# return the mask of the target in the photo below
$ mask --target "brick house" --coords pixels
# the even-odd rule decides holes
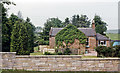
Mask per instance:
[[[86,50],[94,50],[94,48],[101,45],[101,46],[105,46],[109,47],[110,45],[110,39],[105,36],[95,32],[95,24],[96,23],[92,22],[92,28],[77,28],[86,35],[87,39],[85,47]],[[49,45],[51,48],[55,48],[55,37],[58,32],[64,28],[51,28],[50,32],[49,33]],[[79,43],[79,41],[78,40],[74,40],[76,41],[72,44],[70,45],[73,46],[69,48],[77,48],[81,45],[77,43]]]

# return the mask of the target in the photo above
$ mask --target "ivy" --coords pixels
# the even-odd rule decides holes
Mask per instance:
[[[55,39],[57,48],[58,47],[60,46],[65,47],[65,45],[63,45],[63,41],[66,45],[67,47],[69,42],[71,44],[74,43],[74,40],[77,39],[81,42],[78,44],[86,44],[86,38],[85,34],[75,27],[74,25],[70,24],[69,25],[56,34]]]

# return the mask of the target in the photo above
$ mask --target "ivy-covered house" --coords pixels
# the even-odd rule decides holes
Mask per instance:
[[[67,27],[63,28],[51,28],[50,32],[49,33],[49,45],[52,49],[53,48],[57,47],[62,48],[66,47],[70,48],[74,48],[72,49],[76,48],[80,49],[84,49],[84,51],[85,53],[85,50],[92,51],[93,51],[95,47],[100,46],[105,46],[109,47],[110,45],[110,39],[105,36],[95,32],[95,24],[93,21],[92,26],[92,28],[76,28],[76,27],[72,25],[68,25]]]

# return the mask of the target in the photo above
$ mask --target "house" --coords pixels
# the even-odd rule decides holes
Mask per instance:
[[[93,20],[92,24],[92,28],[78,28],[80,31],[84,33],[87,38],[85,49],[85,50],[89,50],[90,52],[90,50],[94,50],[95,47],[100,46],[105,46],[109,47],[110,45],[110,39],[105,36],[95,32],[95,24]],[[56,44],[55,46],[55,37],[57,33],[63,29],[65,28],[51,28],[50,32],[49,33],[49,45],[51,48],[55,48]],[[73,48],[78,48],[76,47],[80,44],[75,44],[74,43]],[[78,40],[74,41],[77,42],[77,41]]]

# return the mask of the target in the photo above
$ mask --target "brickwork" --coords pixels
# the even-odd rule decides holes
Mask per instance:
[[[68,55],[70,56],[66,55],[49,55],[33,56],[16,56],[15,53],[0,53],[1,57],[2,55],[2,60],[1,59],[0,61],[2,61],[2,65],[2,69],[21,69],[28,70],[43,71],[116,71],[120,70],[119,67],[120,69],[120,60],[119,58],[105,59],[107,58],[101,59],[102,58],[98,59],[82,59],[80,55]]]
[[[49,44],[50,48],[54,48],[55,46],[55,37],[50,37],[49,40]]]
[[[110,47],[110,41],[106,41],[107,45],[107,47]]]
[[[89,47],[86,49],[94,49],[96,46],[96,37],[88,37],[89,39]]]

